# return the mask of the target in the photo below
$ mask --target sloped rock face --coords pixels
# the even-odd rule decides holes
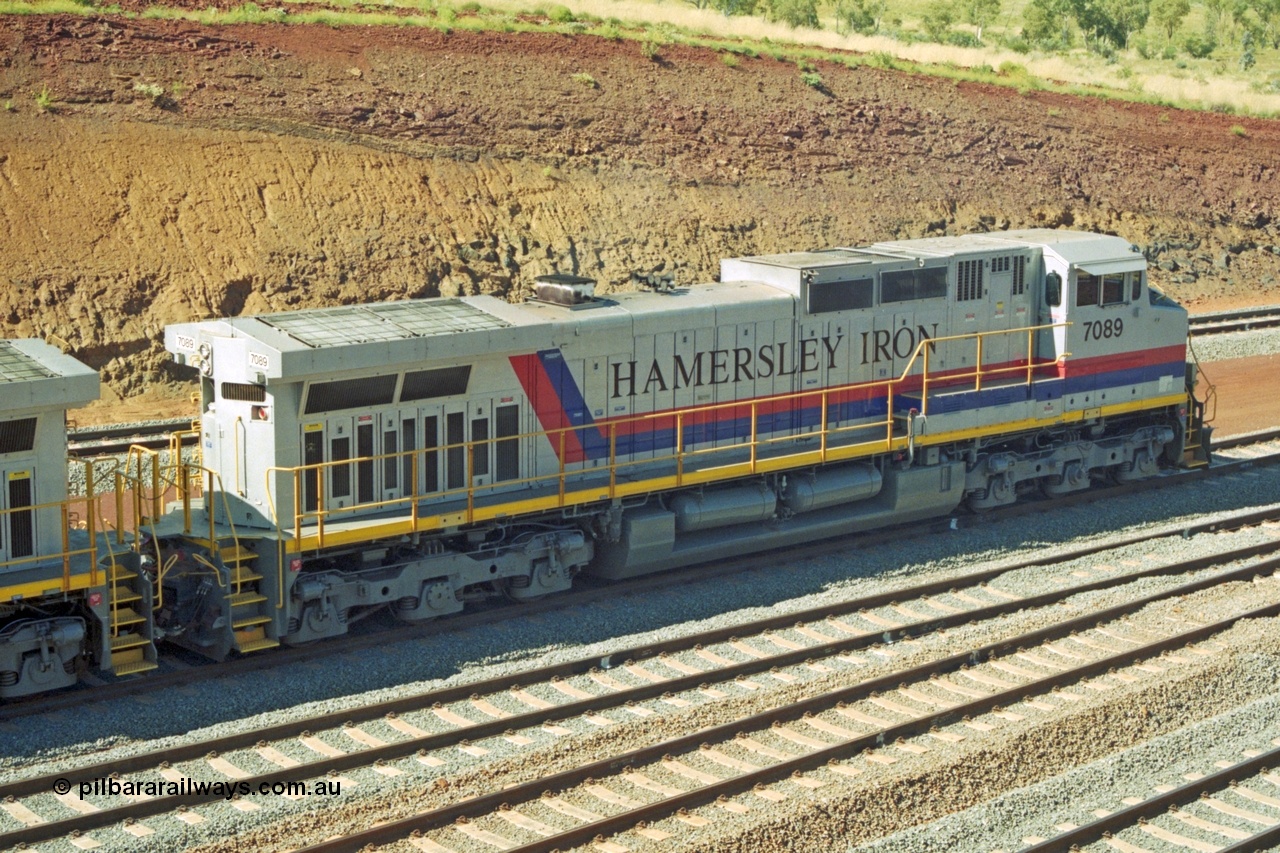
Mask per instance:
[[[207,27],[160,21],[51,16],[0,19],[0,134],[0,323],[6,336],[56,336],[104,374],[111,397],[176,393],[184,379],[170,370],[160,344],[164,324],[198,318],[400,298],[482,292],[519,298],[539,272],[573,271],[622,288],[633,271],[674,271],[679,281],[712,280],[721,257],[911,236],[1042,225],[1113,231],[1144,247],[1157,266],[1153,279],[1192,304],[1280,302],[1275,123],[962,84],[865,68],[819,65],[823,89],[805,87],[794,64],[750,58],[731,68],[713,53],[668,45],[655,63],[635,43],[586,37],[287,26]],[[33,94],[48,91],[53,111],[41,111]]]

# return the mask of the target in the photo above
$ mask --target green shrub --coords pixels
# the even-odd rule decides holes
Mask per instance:
[[[553,6],[548,15],[549,20],[555,23],[571,23],[577,20],[573,12],[568,8],[561,5]]]
[[[802,72],[801,79],[804,84],[812,88],[819,89],[823,88],[823,82],[821,76],[816,72]]]
[[[140,82],[134,84],[133,90],[149,98],[153,101],[159,101],[166,94],[164,88],[158,84],[152,83],[144,83]]]
[[[598,88],[598,83],[594,77],[590,74],[585,72],[581,72],[571,75],[574,81],[590,88]]]
[[[1240,125],[1234,125],[1229,129],[1233,135],[1243,138],[1247,138],[1248,134],[1244,127]]]
[[[1209,56],[1217,46],[1212,39],[1195,35],[1188,35],[1184,41],[1184,48],[1189,55],[1195,58],[1204,58]]]
[[[740,66],[740,61],[736,55],[732,53],[724,53],[721,58],[724,65],[729,68],[736,68]]]

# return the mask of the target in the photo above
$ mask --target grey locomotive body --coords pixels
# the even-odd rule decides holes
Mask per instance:
[[[1187,314],[1148,285],[1142,254],[1117,237],[1038,230],[911,241],[723,261],[718,284],[596,297],[588,280],[562,275],[539,278],[535,299],[517,305],[486,297],[420,300],[197,322],[168,327],[165,347],[199,372],[199,460],[137,448],[109,480],[88,467],[85,497],[67,496],[65,410],[97,396],[94,372],[40,342],[7,342],[0,356],[0,698],[69,685],[86,662],[119,675],[156,668],[156,642],[167,639],[216,658],[342,634],[353,621],[388,608],[405,621],[428,620],[490,595],[529,599],[568,588],[580,572],[619,578],[955,511],[999,506],[1034,488],[1051,496],[1085,488],[1096,480],[1150,477],[1163,464],[1204,464],[1208,449],[1186,362]]]
[[[165,343],[178,359],[201,369],[203,458],[220,480],[205,499],[222,549],[231,533],[258,556],[253,606],[218,603],[205,584],[200,613],[175,606],[167,629],[213,654],[272,639],[300,642],[343,632],[351,619],[384,605],[411,621],[450,612],[483,595],[531,597],[567,588],[580,571],[620,578],[722,556],[951,512],[964,501],[977,510],[1007,503],[1033,484],[1054,495],[1085,487],[1094,479],[1148,477],[1162,458],[1181,461],[1186,427],[1186,311],[1148,288],[1143,257],[1119,238],[1074,232],[1029,231],[875,244],[867,247],[725,260],[719,284],[595,297],[587,280],[557,275],[540,280],[537,299],[517,305],[486,297],[409,301],[170,326]],[[192,601],[202,586],[180,567],[168,574],[176,601]]]

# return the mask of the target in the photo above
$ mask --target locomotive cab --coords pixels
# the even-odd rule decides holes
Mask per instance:
[[[105,573],[96,567],[94,553],[100,542],[89,540],[86,531],[65,529],[71,517],[87,524],[94,511],[92,501],[68,499],[66,410],[98,398],[99,382],[96,372],[40,340],[0,341],[0,603],[0,697],[11,698],[74,684],[82,655],[95,641],[102,642],[102,620],[106,615]]]

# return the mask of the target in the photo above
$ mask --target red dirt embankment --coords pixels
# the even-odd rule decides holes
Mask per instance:
[[[180,390],[159,346],[163,324],[199,317],[412,296],[485,292],[517,295],[538,274],[559,268],[622,284],[632,270],[674,269],[682,282],[713,279],[720,257],[908,236],[1039,225],[1117,232],[1148,250],[1158,267],[1153,278],[1193,306],[1280,301],[1275,151],[1280,149],[1280,126],[1271,122],[965,84],[874,69],[819,63],[823,89],[805,86],[795,65],[763,58],[728,66],[717,53],[669,45],[651,62],[636,43],[590,37],[287,25],[208,27],[179,22],[74,16],[9,16],[0,24],[0,130],[0,322],[6,335],[56,335],[105,376],[109,396]],[[41,112],[35,95],[46,90],[54,111]]]

